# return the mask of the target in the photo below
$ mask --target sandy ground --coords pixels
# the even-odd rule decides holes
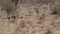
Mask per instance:
[[[39,5],[32,5],[34,6],[28,5],[19,5],[18,9],[17,10],[17,16],[18,16],[14,21],[14,23],[12,17],[9,21],[6,16],[6,12],[5,11],[1,11],[0,9],[0,34],[60,34],[60,17],[59,17],[55,15],[51,15],[50,12],[51,14],[50,5],[44,5],[46,4],[41,5],[37,4]]]

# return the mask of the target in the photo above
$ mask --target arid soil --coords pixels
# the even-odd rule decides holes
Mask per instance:
[[[19,4],[17,10],[16,9],[17,13],[17,17],[14,21],[12,18],[8,20],[7,17],[7,15],[5,11],[2,11],[0,8],[0,34],[60,34],[60,17],[55,15],[51,14],[52,10],[51,12],[51,5],[49,3],[48,5],[44,4],[39,4],[35,5],[34,3],[34,5],[26,4]],[[52,6],[53,6],[53,5],[52,4]]]

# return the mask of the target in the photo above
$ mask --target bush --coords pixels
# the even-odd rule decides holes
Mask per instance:
[[[52,10],[52,14],[59,15],[60,17],[60,5],[55,5]]]
[[[2,9],[6,11],[8,12],[6,13],[11,13],[9,12],[13,11],[14,8],[14,4],[12,2],[8,1],[6,2],[2,5]]]

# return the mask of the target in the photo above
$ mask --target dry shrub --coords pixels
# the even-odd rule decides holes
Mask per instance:
[[[54,14],[60,16],[60,4],[58,4],[54,6],[52,10],[52,14]]]
[[[9,12],[13,11],[14,7],[15,8],[13,3],[9,1],[6,1],[2,6],[2,10],[5,10],[7,13],[11,13]]]
[[[7,0],[3,3],[2,8],[2,10],[5,10],[7,14],[7,18],[10,19],[12,17],[14,20],[16,18],[15,14],[16,12],[16,8],[14,4],[14,3],[11,2],[11,0]]]

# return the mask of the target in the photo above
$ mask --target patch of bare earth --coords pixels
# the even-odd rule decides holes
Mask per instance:
[[[23,5],[22,3],[22,5],[20,4],[17,10],[18,15],[16,16],[18,16],[14,22],[15,23],[11,23],[11,20],[13,19],[8,20],[6,17],[6,15],[5,11],[1,11],[0,9],[0,34],[60,34],[60,18],[54,15],[50,15],[51,10],[50,9],[50,5],[43,4],[43,5],[38,4],[36,5],[31,6],[33,5],[26,5],[28,4]]]

